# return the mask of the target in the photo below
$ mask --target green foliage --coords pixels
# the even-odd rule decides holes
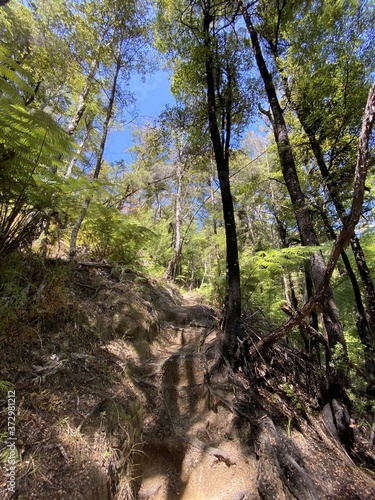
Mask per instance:
[[[1,84],[0,103],[0,178],[1,182],[0,195],[0,254],[9,253],[22,243],[32,240],[47,212],[51,211],[58,198],[61,182],[52,172],[63,165],[61,158],[65,155],[72,156],[75,144],[50,115],[40,110],[28,106],[24,96],[32,91],[30,73],[26,71],[13,59],[11,47],[0,43],[0,80]]]
[[[257,93],[256,82],[252,74],[252,58],[248,56],[246,38],[241,27],[237,25],[235,34],[232,30],[222,31],[219,24],[224,20],[224,14],[230,15],[231,6],[224,7],[220,4],[211,3],[209,9],[213,19],[209,31],[210,43],[207,45],[203,28],[204,4],[179,1],[177,5],[167,0],[159,0],[157,4],[156,29],[155,43],[159,50],[166,54],[169,66],[173,69],[171,89],[177,100],[188,106],[193,114],[195,127],[199,132],[201,140],[205,135],[207,124],[206,69],[205,65],[208,55],[213,59],[213,77],[215,81],[216,107],[217,118],[221,125],[225,124],[229,114],[233,137],[241,135],[246,124],[250,121],[254,102],[254,97]]]
[[[0,380],[0,391],[6,392],[14,387],[14,386],[11,382],[7,381]]]
[[[281,311],[280,306],[285,303],[285,299],[283,277],[292,274],[295,284],[303,280],[304,264],[311,254],[317,251],[321,251],[321,247],[309,247],[296,246],[288,248],[263,250],[253,255],[250,249],[245,250],[241,257],[241,261],[243,288],[245,300],[250,304],[253,309],[258,308],[265,312],[272,319],[277,322],[283,322],[285,319],[285,314]]]
[[[299,410],[303,408],[303,405],[302,405],[293,385],[288,382],[286,382],[282,384],[283,391],[284,390],[287,397],[290,398],[293,403],[295,407],[295,408]],[[289,432],[290,430],[290,422],[288,426],[289,428]]]
[[[303,7],[303,15],[283,18],[281,30],[287,41],[288,50],[280,54],[277,60],[277,64],[289,86],[293,103],[299,110],[320,146],[329,164],[331,186],[340,185],[340,197],[345,206],[350,199],[346,194],[350,192],[357,146],[357,139],[368,92],[374,73],[374,46],[368,41],[373,37],[374,15],[373,2],[364,2],[359,9],[357,0],[346,0],[342,2],[325,1],[307,9]],[[306,138],[301,138],[301,143],[306,152]],[[310,169],[313,155],[305,161]]]
[[[364,346],[360,341],[354,325],[350,331],[346,330],[345,335],[348,351],[348,355],[350,363],[350,367],[349,374],[351,383],[348,391],[348,395],[351,401],[354,410],[359,418],[368,424],[369,415],[374,414],[375,412],[375,403],[374,398],[366,392],[370,382],[363,377],[363,373],[366,372],[365,363],[365,357]]]
[[[254,255],[249,255],[249,252],[244,251],[244,260],[255,268],[256,268],[260,279],[265,280],[277,276],[281,276],[283,272],[299,270],[303,268],[303,263],[311,254],[322,250],[321,247],[294,246],[286,248],[263,250],[258,252]]]
[[[90,254],[97,259],[105,259],[129,266],[134,266],[140,263],[141,259],[141,255],[140,251],[153,236],[153,234],[147,227],[143,226],[136,220],[125,216],[116,209],[93,202],[90,207],[89,213],[82,225],[82,230],[80,234],[79,243],[90,247]]]
[[[367,227],[367,229],[361,237],[361,242],[362,248],[366,257],[366,262],[372,274],[375,272],[375,234],[373,229]]]
[[[3,464],[9,464],[10,456],[12,459],[12,463],[17,464],[21,461],[21,451],[16,448],[15,448],[11,450],[10,447],[6,447],[0,451],[0,462]]]
[[[338,369],[346,371],[348,370],[347,361],[347,356],[342,345],[338,343],[338,345],[337,343],[332,351],[331,359],[331,363],[330,364],[332,368]]]

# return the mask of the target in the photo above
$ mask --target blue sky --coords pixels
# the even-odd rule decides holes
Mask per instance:
[[[168,73],[164,71],[159,71],[154,74],[147,76],[143,82],[139,75],[135,75],[131,80],[129,86],[129,90],[134,93],[136,99],[135,112],[136,117],[132,120],[131,114],[129,112],[129,119],[133,125],[141,125],[148,120],[152,121],[153,118],[157,117],[164,108],[167,103],[172,104],[174,100],[170,92],[170,82],[168,78]],[[122,159],[130,162],[131,156],[125,153],[126,149],[133,145],[130,130],[130,124],[124,126],[123,130],[111,130],[107,142],[105,154],[106,161],[111,162]]]

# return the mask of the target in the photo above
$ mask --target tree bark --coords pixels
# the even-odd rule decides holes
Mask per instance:
[[[182,243],[181,232],[182,219],[181,210],[182,191],[183,181],[183,168],[180,157],[176,163],[176,167],[177,189],[175,199],[175,212],[174,216],[175,220],[174,228],[173,255],[170,261],[164,274],[164,278],[171,279],[175,281],[177,274],[178,267],[180,262],[183,242]]]
[[[272,77],[269,72],[262,53],[257,33],[253,25],[247,10],[242,1],[239,3],[245,23],[250,35],[256,62],[266,91],[272,114],[272,124],[280,162],[285,182],[293,205],[302,245],[307,246],[318,246],[319,242],[314,229],[309,209],[305,201],[305,197],[301,188],[285,121],[282,110],[276,92]],[[322,303],[322,325],[327,335],[331,350],[337,344],[341,344],[346,352],[346,345],[338,311],[331,288],[327,285]],[[311,255],[311,272],[315,290],[320,288],[326,272],[326,266],[321,252]]]
[[[224,130],[220,130],[224,136],[222,141],[218,123],[215,86],[215,74],[210,26],[213,19],[210,12],[210,2],[206,2],[203,9],[203,25],[206,54],[205,64],[207,89],[207,105],[210,137],[213,147],[219,181],[222,202],[226,241],[227,289],[227,298],[223,334],[221,348],[223,356],[233,365],[237,362],[238,340],[240,336],[241,314],[241,300],[240,271],[238,253],[238,245],[233,200],[230,187],[229,166],[232,103],[229,96],[226,100],[226,108],[221,111],[225,114],[225,123]]]
[[[93,180],[98,179],[102,164],[106,142],[115,102],[115,97],[117,88],[117,84],[122,64],[121,54],[118,54],[116,62],[116,66],[111,88],[111,92],[107,108],[105,120],[104,120],[102,136],[93,176]],[[80,214],[73,228],[70,240],[70,244],[69,255],[71,260],[75,260],[77,249],[77,238],[83,221],[86,215],[93,196],[91,195],[86,198]]]

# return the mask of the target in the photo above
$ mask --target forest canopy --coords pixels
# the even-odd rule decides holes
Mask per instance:
[[[244,354],[244,318],[266,319],[272,333],[255,347],[259,352],[288,334],[289,341],[310,354],[318,364],[325,355],[331,389],[345,385],[337,367],[340,363],[363,372],[372,391],[375,373],[374,348],[375,336],[374,139],[371,133],[374,118],[375,14],[374,1],[257,0],[252,2],[197,0],[38,1],[0,3],[0,256],[5,267],[10,266],[15,252],[78,262],[101,262],[168,279],[187,289],[199,289],[211,303],[224,309],[222,353],[234,368]],[[109,132],[129,126],[131,108],[138,105],[129,81],[136,74],[145,77],[162,68],[169,73],[175,104],[166,107],[160,115],[131,128],[133,142],[125,156],[111,163],[106,156]],[[3,300],[1,313],[4,318],[13,300]],[[9,294],[12,287],[5,282],[2,293]]]

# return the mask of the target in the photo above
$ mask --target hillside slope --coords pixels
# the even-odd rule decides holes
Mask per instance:
[[[284,345],[277,346],[237,375],[218,362],[219,312],[200,303],[199,296],[192,294],[181,295],[170,287],[135,273],[106,268],[83,266],[72,268],[63,263],[50,262],[33,269],[27,304],[18,311],[18,318],[10,318],[1,337],[2,357],[0,380],[11,381],[16,392],[17,423],[16,433],[20,462],[17,466],[16,494],[7,491],[7,466],[2,467],[1,498],[36,499],[182,499],[232,500],[259,499],[367,499],[375,496],[373,456],[361,446],[362,435],[353,425],[357,444],[352,457],[364,467],[358,468],[335,436],[330,406],[323,406],[320,374],[302,354]],[[249,323],[246,330],[254,340],[260,333]],[[6,415],[6,393],[2,391],[2,417]],[[1,435],[6,438],[6,418],[1,418]],[[7,462],[5,442],[2,447],[2,459]]]

